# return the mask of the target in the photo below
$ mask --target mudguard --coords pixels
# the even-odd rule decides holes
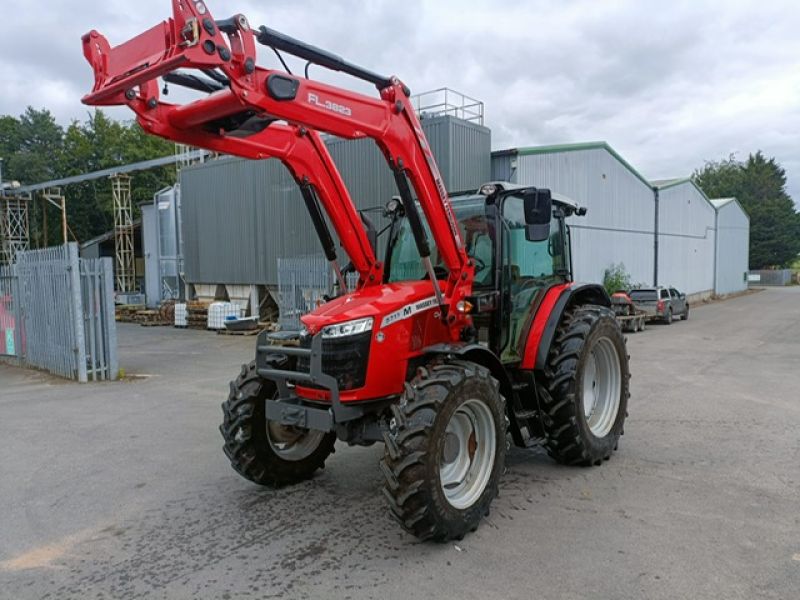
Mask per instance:
[[[525,348],[521,369],[531,369],[540,370],[544,368],[548,353],[556,330],[566,309],[573,305],[592,304],[608,307],[612,306],[609,295],[601,285],[592,283],[574,283],[570,285],[551,289],[541,304],[534,321],[541,323],[544,318],[544,327],[532,327]]]

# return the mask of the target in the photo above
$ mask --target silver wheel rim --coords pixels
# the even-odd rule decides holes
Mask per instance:
[[[284,426],[268,420],[267,425],[267,438],[272,449],[280,458],[289,461],[300,461],[311,455],[319,446],[325,434],[323,431]]]
[[[469,399],[458,407],[451,417],[446,429],[444,446],[440,458],[439,470],[441,486],[448,502],[457,509],[466,509],[473,505],[480,497],[486,488],[493,470],[496,452],[495,422],[491,411],[485,403],[478,399]]]
[[[583,374],[583,405],[585,418],[590,430],[595,437],[602,438],[608,434],[616,421],[619,408],[621,391],[621,370],[619,357],[616,347],[610,339],[605,336],[596,341],[587,358]]]

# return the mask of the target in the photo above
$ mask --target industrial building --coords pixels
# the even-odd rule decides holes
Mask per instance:
[[[451,116],[424,114],[421,121],[450,193],[473,190],[486,181],[501,180],[549,188],[588,207],[587,216],[570,218],[575,279],[601,282],[607,268],[622,264],[635,285],[671,285],[687,293],[693,300],[745,290],[750,222],[738,202],[730,198],[712,202],[690,178],[649,181],[605,141],[491,151],[491,131],[480,122]],[[148,303],[168,296],[185,282],[189,293],[208,298],[226,296],[245,307],[278,286],[278,259],[320,254],[320,246],[293,177],[277,160],[253,161],[226,157],[181,169],[179,188],[159,192],[153,213],[162,217],[144,215],[143,249],[159,275],[148,277]],[[379,209],[368,215],[381,226],[380,208],[396,193],[394,181],[381,153],[371,140],[347,140],[331,137],[325,140],[358,209]],[[158,234],[148,235],[148,227],[159,227]],[[164,214],[170,215],[166,229],[162,223]],[[166,258],[159,247],[169,248]]]
[[[587,143],[523,148],[494,152],[492,156],[492,171],[494,179],[546,188],[569,197],[589,209],[585,217],[572,217],[569,221],[572,236],[574,275],[577,281],[602,281],[606,268],[622,263],[634,283],[652,284],[654,276],[654,218],[655,202],[652,185],[604,141]]]
[[[715,293],[722,295],[738,292],[747,288],[749,261],[749,239],[750,223],[748,215],[736,198],[711,199],[716,211],[716,219],[715,228],[716,234],[715,257]]]
[[[657,282],[672,286],[690,295],[706,297],[714,293],[715,222],[716,216],[715,208],[700,188],[690,178],[678,178],[653,182],[658,206],[658,220],[657,225],[658,239]]]

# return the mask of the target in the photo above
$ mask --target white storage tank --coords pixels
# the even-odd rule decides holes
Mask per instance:
[[[214,330],[225,329],[225,321],[229,318],[233,318],[237,319],[243,316],[243,310],[235,304],[228,302],[214,302],[209,305],[208,311],[207,328]]]
[[[188,326],[187,311],[187,307],[186,303],[176,303],[174,307],[174,326],[184,328]]]

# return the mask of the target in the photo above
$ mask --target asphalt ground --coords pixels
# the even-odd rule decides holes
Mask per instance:
[[[221,598],[604,598],[800,599],[800,288],[771,290],[692,309],[689,320],[628,335],[633,377],[629,419],[617,453],[599,468],[560,467],[539,450],[511,450],[499,498],[477,532],[455,544],[419,543],[388,518],[381,493],[380,446],[353,449],[342,445],[315,480],[279,492],[260,488],[240,478],[228,465],[217,429],[229,380],[253,354],[254,338],[219,336],[206,332],[119,325],[121,364],[134,380],[82,385],[0,364],[0,598]]]

